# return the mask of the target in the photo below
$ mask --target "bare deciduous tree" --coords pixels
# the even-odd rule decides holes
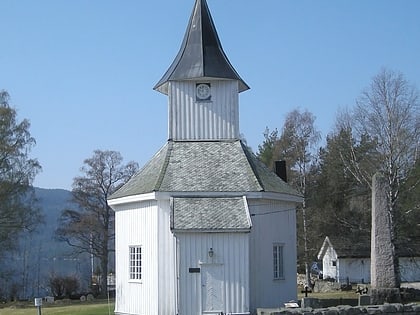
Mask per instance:
[[[416,162],[420,136],[419,97],[418,90],[407,81],[401,73],[383,69],[373,79],[370,85],[356,101],[356,105],[352,113],[341,117],[340,123],[342,128],[351,129],[354,136],[359,142],[370,141],[375,143],[371,150],[375,150],[375,154],[365,155],[355,151],[355,147],[352,143],[342,150],[342,157],[349,171],[361,182],[370,185],[373,174],[378,171],[382,172],[386,177],[389,185],[388,198],[388,213],[391,224],[391,237],[394,247],[394,264],[397,275],[399,279],[398,259],[395,249],[397,244],[396,225],[399,213],[398,204],[398,199],[401,187],[408,177]],[[371,158],[367,162],[366,157]]]
[[[275,146],[275,157],[286,160],[289,168],[290,177],[290,183],[303,195],[302,212],[303,234],[304,259],[306,278],[306,284],[311,286],[310,275],[310,258],[308,244],[308,230],[307,205],[306,200],[307,194],[308,176],[311,164],[314,159],[314,152],[316,152],[316,146],[320,140],[321,136],[319,131],[315,127],[315,116],[311,113],[307,111],[301,112],[297,109],[287,114],[281,135]]]
[[[100,280],[100,287],[102,294],[106,294],[109,256],[109,253],[114,250],[114,212],[109,206],[107,200],[109,196],[117,190],[131,178],[138,171],[138,164],[134,162],[130,162],[124,166],[122,163],[123,159],[120,153],[113,151],[105,151],[95,150],[92,158],[86,159],[81,170],[84,176],[74,178],[72,187],[73,201],[81,208],[77,209],[67,209],[63,211],[60,220],[60,226],[56,231],[57,236],[75,249],[75,251],[80,253],[84,252],[92,254],[99,259],[101,275]]]

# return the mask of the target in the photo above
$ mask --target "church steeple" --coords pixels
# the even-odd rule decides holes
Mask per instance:
[[[246,90],[250,88],[241,78],[232,66],[222,48],[217,32],[207,5],[206,0],[196,0],[194,8],[180,49],[174,61],[159,82],[155,85],[154,89],[168,95],[168,83],[171,81],[177,81],[207,79],[215,79],[234,80],[238,82],[238,93]]]
[[[239,93],[248,89],[248,85],[244,82],[232,66],[223,50],[207,5],[206,0],[196,0],[192,14],[179,52],[175,59],[160,81],[156,85],[154,89],[168,96],[168,139],[176,141],[219,141],[239,139]]]

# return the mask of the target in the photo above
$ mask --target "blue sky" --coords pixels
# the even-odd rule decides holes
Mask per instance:
[[[119,151],[126,161],[133,160],[143,166],[167,140],[167,98],[151,89],[168,68],[178,51],[194,4],[194,0],[162,0],[158,1],[132,0],[0,0],[0,88],[8,91],[11,96],[11,103],[18,111],[18,119],[28,118],[31,123],[30,131],[37,143],[31,154],[39,159],[44,171],[37,176],[34,185],[39,187],[71,189],[73,178],[78,175],[84,159],[91,157],[95,149]],[[234,67],[252,89],[240,94],[240,107],[241,131],[255,152],[262,142],[265,127],[280,129],[287,113],[296,108],[307,109],[317,117],[316,124],[325,137],[333,129],[335,116],[339,108],[353,105],[360,92],[369,85],[372,77],[383,67],[402,72],[409,81],[420,88],[420,0],[351,0],[308,1],[292,0],[207,0],[224,49]]]

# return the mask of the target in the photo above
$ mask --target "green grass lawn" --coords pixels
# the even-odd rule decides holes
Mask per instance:
[[[94,303],[80,302],[74,302],[69,305],[43,305],[41,311],[42,315],[108,315],[114,313],[114,305],[113,301],[108,307],[108,303],[106,301],[102,302],[103,301]],[[37,315],[38,311],[36,307],[30,304],[5,304],[0,306],[0,315]]]

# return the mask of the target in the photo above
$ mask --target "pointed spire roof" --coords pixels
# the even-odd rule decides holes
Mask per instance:
[[[168,94],[168,82],[178,80],[188,80],[204,78],[210,78],[236,80],[239,82],[239,93],[250,88],[241,78],[232,66],[222,48],[216,29],[206,2],[206,0],[196,0],[194,8],[179,52],[172,64],[161,79],[155,86],[154,89],[160,91],[161,93]]]

